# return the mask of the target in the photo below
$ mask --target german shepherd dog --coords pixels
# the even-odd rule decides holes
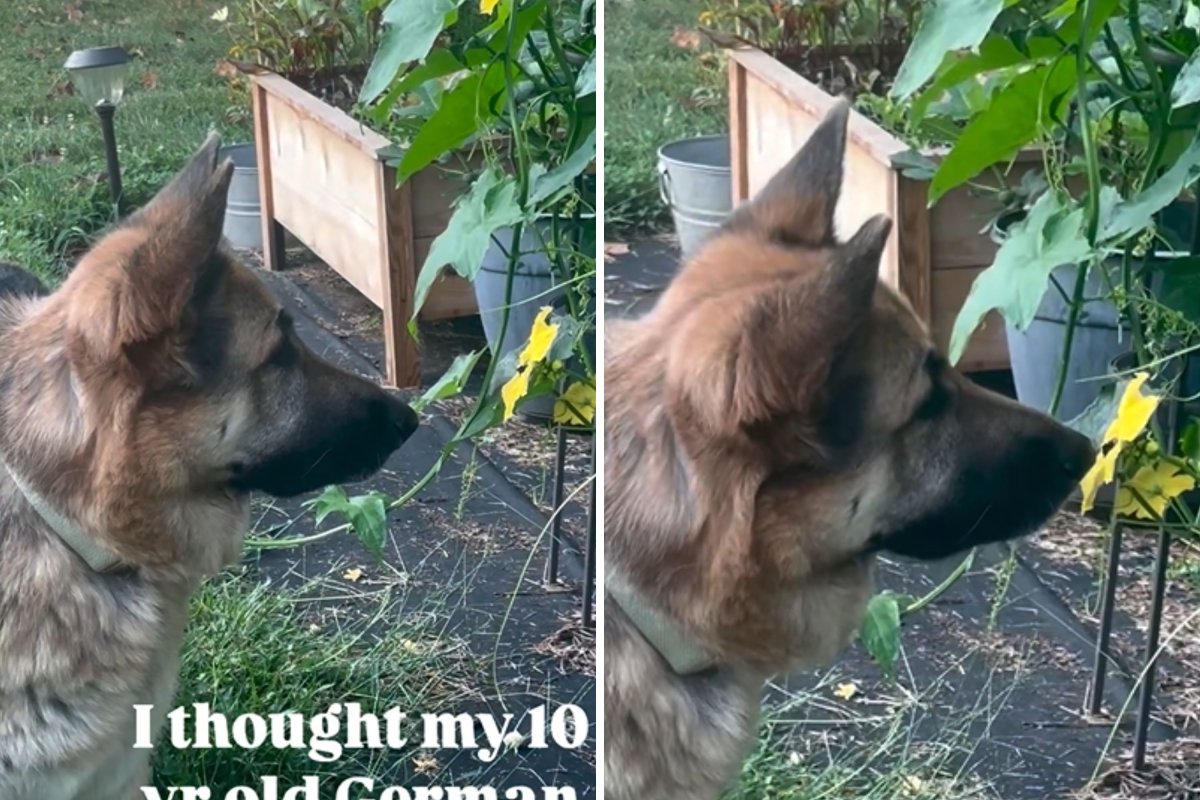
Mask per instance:
[[[259,280],[224,247],[221,233],[232,162],[217,163],[218,142],[215,135],[150,203],[106,235],[86,254],[59,290],[46,296],[6,268],[7,297],[0,298],[0,797],[4,800],[132,800],[149,781],[147,750],[135,750],[134,704],[153,704],[159,723],[171,705],[189,597],[202,579],[237,559],[249,520],[249,495],[257,490],[284,497],[373,473],[419,424],[413,410],[377,386],[322,362],[299,341],[287,314]]]
[[[804,664],[830,660],[851,641],[870,595],[873,561],[881,551],[928,560],[1032,532],[1059,507],[1095,458],[1089,440],[1045,416],[973,385],[947,365],[907,301],[876,279],[891,220],[873,217],[845,242],[835,238],[834,215],[841,185],[848,107],[843,101],[830,112],[797,155],[682,268],[652,311],[637,321],[609,327],[606,337],[605,797],[609,800],[709,800],[733,780],[752,745],[765,680]]]

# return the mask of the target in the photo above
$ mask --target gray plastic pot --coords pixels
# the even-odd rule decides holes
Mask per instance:
[[[1093,268],[1088,274],[1084,295],[1087,299],[1081,309],[1074,337],[1062,399],[1056,417],[1064,421],[1072,420],[1095,399],[1104,384],[1100,379],[1109,373],[1116,358],[1130,349],[1130,331],[1118,327],[1118,311],[1112,302],[1104,298],[1107,284],[1100,269]],[[1022,333],[1006,322],[1006,335],[1013,378],[1019,401],[1042,411],[1048,410],[1053,394],[1065,337],[1069,303],[1062,293],[1071,294],[1078,272],[1074,264],[1057,267],[1052,273],[1063,292],[1050,285],[1037,310],[1032,324]],[[1156,292],[1171,259],[1187,255],[1183,253],[1160,252],[1150,257],[1157,264],[1151,274],[1151,288]],[[1200,392],[1200,359],[1192,355],[1198,366],[1189,366],[1183,391],[1188,396]],[[1121,259],[1115,256],[1104,263],[1112,283],[1120,284]]]
[[[1022,403],[1042,411],[1048,411],[1059,374],[1061,354],[1066,335],[1069,303],[1054,286],[1050,285],[1037,310],[1033,322],[1023,333],[1007,322],[1005,329],[1012,373],[1018,399]],[[1078,319],[1062,398],[1055,417],[1061,420],[1070,420],[1077,416],[1095,399],[1104,383],[1092,379],[1108,376],[1114,360],[1129,348],[1129,333],[1118,328],[1118,310],[1109,300],[1093,300],[1084,303]],[[1075,284],[1078,266],[1064,264],[1053,271],[1052,276],[1069,296]],[[1105,293],[1101,270],[1092,269],[1087,277],[1085,297],[1100,297]],[[1110,262],[1107,267],[1119,276],[1120,263]]]
[[[230,183],[223,229],[224,236],[235,248],[262,248],[262,233],[261,210],[255,144],[249,143],[226,146],[220,150],[219,161],[227,157],[233,160],[234,170]]]
[[[687,138],[664,144],[658,151],[658,163],[660,196],[671,212],[683,259],[689,259],[704,241],[724,222],[732,208],[731,157],[728,135]]]
[[[504,342],[500,343],[508,272],[507,250],[514,234],[511,228],[499,228],[493,235],[480,270],[473,283],[476,298],[489,349],[498,358],[524,345],[540,308],[544,306],[564,307],[564,290],[553,272],[551,260],[542,249],[542,239],[534,226],[527,225],[522,233],[521,252],[513,277],[511,301],[507,329],[504,333]],[[530,399],[521,405],[518,413],[532,421],[545,422],[552,420],[554,397],[546,396]],[[595,365],[595,333],[589,330],[584,345]],[[590,241],[594,243],[595,225],[585,221],[584,229]],[[585,241],[582,246],[585,252],[594,252],[594,246]],[[588,313],[595,312],[594,295]],[[575,362],[571,366],[579,372],[582,366]],[[550,223],[538,223],[546,227]]]

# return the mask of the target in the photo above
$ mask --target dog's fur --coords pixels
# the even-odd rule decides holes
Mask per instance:
[[[929,560],[1032,531],[1058,507],[1094,458],[1087,440],[1046,417],[972,385],[935,353],[927,330],[904,299],[876,279],[891,224],[885,216],[870,219],[845,243],[835,239],[834,217],[841,181],[848,106],[837,105],[792,161],[681,269],[654,309],[642,319],[609,328],[606,337],[605,568],[709,654],[716,666],[693,675],[677,675],[609,593],[605,600],[605,755],[607,800],[707,800],[734,779],[751,746],[764,680],[805,663],[829,661],[849,642],[870,598],[873,555],[882,550]]]
[[[276,299],[220,242],[232,162],[217,165],[218,140],[213,138],[154,200],[98,242],[53,295],[5,267],[0,312],[0,796],[4,800],[133,800],[148,781],[148,752],[134,749],[134,704],[154,704],[160,720],[172,701],[188,600],[199,582],[236,559],[247,527],[251,490],[289,496],[375,471],[418,426],[415,412],[380,388],[321,361],[300,342]],[[63,542],[14,483],[11,473],[121,561],[111,572],[95,573]]]

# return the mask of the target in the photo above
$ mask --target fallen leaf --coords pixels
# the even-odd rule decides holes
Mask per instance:
[[[440,766],[436,758],[428,755],[419,755],[414,758],[413,763],[415,770],[420,774],[426,775],[435,773],[439,770]]]
[[[228,6],[224,6],[212,14],[210,18],[215,21],[220,22],[225,22],[229,16],[229,11]]]
[[[66,12],[68,20],[76,23],[81,22],[84,16],[82,8],[76,4],[67,8]]]
[[[219,59],[213,69],[213,73],[219,77],[230,79],[238,77],[241,74],[237,67],[230,61],[226,59]]]
[[[353,568],[346,571],[342,576],[345,580],[356,583],[363,577],[363,570],[359,568]]]
[[[844,700],[850,700],[858,694],[859,690],[856,684],[852,682],[839,684],[834,691],[834,695]]]
[[[681,26],[675,26],[674,30],[670,38],[671,44],[680,49],[696,51],[700,48],[702,41],[701,35],[698,31],[685,28]]]
[[[926,783],[920,777],[910,775],[903,777],[903,785],[905,796],[914,796],[921,793],[925,789]]]
[[[618,256],[626,255],[630,253],[630,247],[627,243],[615,242],[606,242],[604,245],[604,256],[606,262],[614,260]]]
[[[144,88],[151,90],[158,88],[159,83],[159,79],[156,73],[147,71],[149,72],[144,73],[141,79],[141,82]]]

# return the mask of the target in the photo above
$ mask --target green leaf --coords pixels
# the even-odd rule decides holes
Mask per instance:
[[[893,676],[901,645],[900,608],[898,598],[894,593],[888,591],[875,595],[869,603],[860,630],[860,637],[869,654],[880,666],[889,678]]]
[[[1192,256],[1164,260],[1155,264],[1156,269],[1162,273],[1162,282],[1156,294],[1157,298],[1163,305],[1180,312],[1190,320],[1200,320],[1200,257]]]
[[[335,512],[342,513],[349,505],[349,501],[343,488],[335,485],[327,488],[317,497],[305,502],[305,506],[313,509],[316,524],[320,525],[328,515]]]
[[[596,74],[595,53],[593,52],[578,74],[576,82],[576,96],[581,97],[596,93]]]
[[[1029,60],[1029,56],[1017,49],[1007,37],[1000,35],[986,37],[979,46],[978,52],[951,55],[928,87],[915,98],[910,112],[913,119],[922,119],[929,105],[940,98],[949,89],[986,72],[1022,63]]]
[[[430,53],[423,63],[413,68],[391,84],[386,93],[372,108],[370,113],[377,124],[381,125],[385,123],[395,104],[403,95],[412,91],[426,83],[447,76],[466,67],[451,51],[439,49]]]
[[[991,265],[977,277],[955,321],[950,344],[950,362],[955,363],[960,359],[970,337],[988,312],[995,309],[1020,330],[1028,327],[1045,292],[1050,273],[1058,266],[1083,262],[1091,256],[1092,250],[1083,233],[1084,210],[1065,207],[1056,193],[1048,192],[1038,199],[1025,218],[1013,226]]]
[[[372,493],[367,495],[357,496],[350,499],[345,514],[355,533],[364,546],[378,557],[382,557],[384,544],[387,537],[387,508],[384,496],[378,493]]]
[[[500,97],[505,91],[505,72],[508,67],[503,61],[496,61],[486,68],[465,78],[443,96],[437,109],[420,128],[397,168],[397,180],[402,182],[447,153],[460,147],[476,132],[496,119],[503,102]]]
[[[1074,58],[1062,58],[1053,64],[1040,66],[1022,74],[996,93],[987,109],[973,118],[963,131],[956,144],[943,160],[930,184],[930,204],[934,203],[947,192],[973,178],[989,166],[1010,158],[1038,135],[1041,125],[1047,121],[1056,102],[1066,98],[1074,91],[1075,63]]]
[[[1128,201],[1117,204],[1100,230],[1099,240],[1110,243],[1128,234],[1140,232],[1150,223],[1154,215],[1178,197],[1198,176],[1196,168],[1200,163],[1200,139],[1196,139],[1180,156],[1171,168],[1138,196]]]
[[[458,438],[459,441],[471,440],[484,431],[502,423],[503,419],[504,407],[500,394],[496,393],[489,396],[484,402],[480,412],[466,428]]]
[[[937,170],[937,162],[924,155],[919,150],[911,149],[892,156],[891,161],[893,166],[901,168],[901,174],[911,179],[918,180],[930,180]]]
[[[1180,453],[1190,460],[1195,461],[1200,461],[1200,420],[1192,418],[1185,427],[1181,435],[1180,444]]]
[[[932,5],[923,11],[920,26],[900,68],[891,92],[894,98],[902,100],[914,93],[932,77],[948,52],[965,48],[973,48],[982,41],[990,29],[993,22],[1005,6],[1004,0],[936,0]]]
[[[1068,427],[1086,436],[1098,447],[1102,444],[1104,435],[1110,423],[1116,416],[1121,396],[1128,381],[1108,382],[1101,387],[1097,396],[1080,414],[1066,423]]]
[[[531,169],[531,187],[528,205],[531,209],[548,200],[553,200],[558,192],[571,184],[574,179],[586,170],[596,157],[596,133],[593,129],[584,142],[557,167],[547,172],[541,165],[535,165],[536,173]]]
[[[484,351],[480,350],[457,356],[447,370],[417,401],[412,404],[412,408],[419,412],[433,402],[460,394],[463,390],[481,356]]]
[[[441,32],[456,21],[458,7],[463,0],[392,0],[382,15],[384,30],[379,46],[360,91],[359,102],[369,103],[382,94],[405,64],[425,59]]]
[[[1175,84],[1171,86],[1171,108],[1186,106],[1196,102],[1200,102],[1200,50],[1194,50],[1191,57],[1175,79]]]
[[[500,228],[513,225],[525,218],[517,198],[518,187],[515,180],[489,168],[476,179],[466,194],[461,197],[446,228],[433,242],[418,277],[412,318],[415,319],[441,269],[448,265],[464,278],[472,281],[478,272],[494,232]]]

